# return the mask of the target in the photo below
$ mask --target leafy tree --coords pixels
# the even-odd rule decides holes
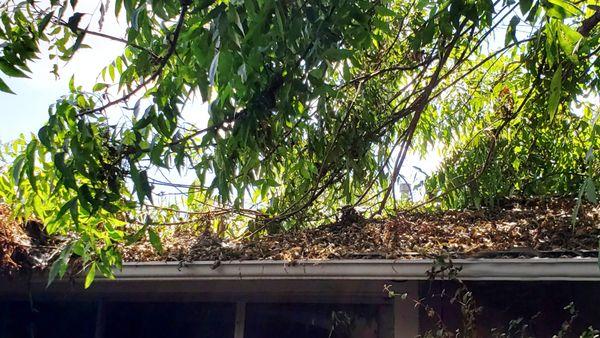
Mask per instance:
[[[121,42],[124,52],[102,71],[102,81],[90,88],[79,87],[73,77],[69,92],[50,106],[48,122],[29,143],[18,142],[7,155],[14,164],[2,180],[2,198],[45,220],[49,232],[73,235],[73,240],[55,267],[60,275],[71,252],[81,256],[95,268],[110,276],[109,267],[120,263],[119,247],[147,235],[158,250],[161,244],[153,224],[196,222],[196,216],[231,215],[251,218],[241,226],[227,228],[234,235],[274,231],[331,218],[342,205],[364,206],[369,214],[386,213],[396,208],[395,187],[408,151],[425,153],[433,147],[444,148],[449,156],[439,172],[425,182],[431,198],[453,207],[494,203],[497,198],[514,194],[583,194],[593,201],[599,173],[594,151],[598,146],[597,103],[599,83],[599,8],[594,1],[544,0],[445,0],[330,0],[220,0],[99,0],[98,12],[88,16],[77,12],[77,0],[23,1],[0,1],[2,52],[0,70],[5,76],[26,77],[43,44],[57,60],[75,59],[90,35]],[[175,208],[154,206],[152,188],[160,182],[152,177],[156,168],[184,170],[193,168],[198,180],[188,189],[186,214]],[[193,95],[208,103],[208,125],[190,128],[180,115]],[[112,36],[90,28],[92,20],[118,16],[128,25],[124,37]],[[590,98],[580,111],[573,106],[587,94]],[[11,89],[0,79],[0,90],[11,93]]]

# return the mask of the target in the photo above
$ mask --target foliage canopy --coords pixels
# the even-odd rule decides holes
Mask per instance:
[[[369,215],[393,211],[400,199],[394,197],[403,163],[410,150],[422,154],[440,148],[446,159],[439,170],[425,181],[426,194],[442,207],[494,205],[499,198],[515,195],[579,195],[595,202],[600,165],[593,152],[600,146],[598,116],[600,9],[595,1],[543,0],[290,0],[280,1],[258,0],[99,0],[97,13],[77,13],[77,0],[22,1],[0,0],[2,53],[0,63],[1,76],[29,77],[29,66],[46,47],[55,60],[70,61],[92,35],[123,43],[123,53],[101,72],[101,81],[89,89],[77,85],[77,74],[70,81],[70,91],[50,106],[48,121],[30,141],[19,140],[5,148],[4,155],[12,164],[0,181],[0,199],[16,206],[23,215],[34,215],[45,222],[48,231],[74,237],[53,269],[54,274],[63,274],[69,255],[78,254],[96,270],[111,276],[110,267],[120,264],[119,247],[145,236],[160,250],[160,238],[152,225],[192,223],[210,216],[248,217],[251,221],[224,229],[234,235],[273,231],[331,218],[342,205],[363,206]],[[153,204],[153,186],[166,183],[154,178],[159,170],[193,170],[198,180],[185,191],[186,212]],[[182,111],[193,97],[207,103],[207,126],[192,126],[182,118]],[[106,16],[117,17],[128,26],[123,37],[101,33],[102,23]],[[12,92],[0,76],[0,91]]]

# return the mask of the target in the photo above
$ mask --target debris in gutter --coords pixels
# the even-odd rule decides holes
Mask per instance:
[[[0,204],[0,275],[11,275],[18,271],[27,270],[42,270],[46,268],[61,251],[64,246],[64,240],[58,238],[51,238],[45,233],[43,224],[35,220],[30,220],[24,223],[11,219],[9,209],[5,206]]]
[[[571,199],[527,199],[506,201],[500,208],[454,211],[405,212],[384,220],[367,220],[353,210],[345,209],[337,222],[318,227],[285,232],[240,240],[226,239],[207,231],[195,231],[188,227],[175,228],[171,235],[163,237],[162,252],[158,254],[149,242],[144,241],[122,248],[124,261],[177,261],[183,266],[189,261],[214,261],[213,269],[218,269],[222,262],[237,260],[280,260],[292,262],[303,260],[358,259],[406,259],[433,258],[441,255],[453,258],[468,258],[596,257],[600,235],[600,205],[583,204],[580,210],[578,223],[573,227],[571,221],[571,215],[575,202]],[[0,274],[10,274],[15,272],[46,268],[65,245],[65,239],[48,237],[43,230],[42,224],[33,220],[23,223],[12,220],[6,207],[0,205]]]
[[[429,258],[444,255],[454,258],[474,257],[479,258],[596,257],[600,235],[600,206],[588,204],[582,206],[578,223],[573,227],[571,223],[571,215],[575,202],[571,199],[547,199],[527,199],[506,201],[500,208],[472,210],[400,213],[391,219],[370,221],[358,216],[354,212],[345,210],[337,222],[316,228],[304,229],[237,241],[228,240],[206,232],[196,234],[184,229],[165,239],[163,244],[164,252],[158,255],[148,243],[140,243],[125,250],[124,257],[127,261],[188,261],[276,260],[293,261],[309,259],[317,260],[334,259],[406,259]]]

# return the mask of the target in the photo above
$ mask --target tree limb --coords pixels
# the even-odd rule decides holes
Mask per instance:
[[[595,7],[595,11],[593,15],[585,19],[580,26],[577,31],[583,36],[588,38],[591,32],[596,26],[600,21],[600,9],[596,8]]]
[[[99,107],[92,109],[82,111],[76,115],[79,117],[92,114],[97,113],[119,103],[126,101],[147,85],[157,79],[162,73],[170,58],[175,52],[177,43],[185,20],[185,16],[189,7],[187,4],[183,4],[181,10],[177,24],[173,34],[173,37],[170,43],[169,48],[156,71],[149,77],[144,80],[134,89],[128,93],[117,99],[109,102]]]

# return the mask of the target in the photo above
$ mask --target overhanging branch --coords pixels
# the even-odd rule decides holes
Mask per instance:
[[[103,111],[108,108],[115,105],[128,100],[146,86],[158,78],[162,73],[167,65],[170,58],[175,52],[177,44],[185,19],[189,6],[184,3],[181,8],[180,14],[168,49],[159,66],[154,73],[143,81],[135,88],[128,93],[117,99],[109,102],[99,107],[93,109],[81,111],[77,116],[79,117],[97,113]]]

